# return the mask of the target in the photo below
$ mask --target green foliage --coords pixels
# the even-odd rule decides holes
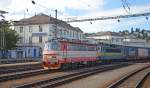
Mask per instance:
[[[134,33],[133,26],[131,29],[131,33]]]
[[[123,35],[128,35],[129,33],[129,31],[128,30],[124,30],[119,32]]]
[[[140,28],[136,28],[136,32],[140,32]]]
[[[19,36],[16,31],[11,29],[11,25],[10,22],[6,21],[1,21],[0,24],[0,50],[7,50],[12,49],[16,47],[16,44],[19,39]]]

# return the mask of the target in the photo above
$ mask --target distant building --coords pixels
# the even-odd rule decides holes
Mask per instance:
[[[145,43],[147,41],[144,39],[139,39],[134,36],[130,36],[132,35],[128,36],[125,36],[123,42],[136,43]]]
[[[100,32],[96,33],[92,34],[94,33],[90,34],[86,34],[86,38],[90,40],[94,40],[99,43],[115,44],[119,45],[132,46],[136,46],[140,47],[147,46],[149,47],[149,43],[144,39],[140,39],[136,38],[137,37],[133,35],[123,36],[118,33],[112,32],[107,31],[109,32]]]
[[[93,35],[87,36],[85,37],[88,38],[95,39],[96,41],[101,42],[109,42],[109,43],[113,42],[118,43],[119,42],[123,42],[124,37],[119,34],[114,32],[108,32],[110,31],[106,32],[99,32]]]

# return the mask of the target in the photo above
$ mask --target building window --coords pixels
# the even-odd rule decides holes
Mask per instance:
[[[81,39],[80,37],[80,33],[78,33],[78,38]]]
[[[63,29],[62,32],[62,36],[64,36],[65,31]]]
[[[82,34],[80,34],[80,39],[82,39]]]
[[[60,35],[62,35],[62,29],[60,29]]]
[[[64,37],[66,35],[66,31],[64,29]]]
[[[21,37],[20,36],[19,43],[23,43],[23,37]]]
[[[29,32],[32,32],[32,26],[29,26]]]
[[[114,40],[116,39],[112,38],[112,42],[114,42]]]
[[[116,42],[119,42],[119,39],[116,39]]]
[[[42,36],[39,36],[39,43],[42,43]]]
[[[29,43],[32,43],[32,37],[29,37]]]
[[[71,33],[71,37],[73,37],[73,32],[71,30],[70,35]]]
[[[39,25],[39,32],[40,32],[44,31],[42,29],[42,27],[43,26]]]
[[[69,34],[71,38],[71,31],[69,31]]]
[[[74,31],[73,33],[73,39],[74,37]]]
[[[77,31],[75,35],[76,39],[78,39],[78,35]]]
[[[23,26],[20,26],[20,33],[23,33]]]
[[[30,54],[30,49],[28,49],[28,54]]]

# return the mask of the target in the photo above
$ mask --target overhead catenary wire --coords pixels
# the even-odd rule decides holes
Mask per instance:
[[[125,18],[138,17],[145,16],[149,16],[150,14],[150,12],[146,12],[148,13],[141,13],[129,14],[125,15],[111,16],[104,17],[100,16],[102,17],[90,18],[91,17],[87,18],[83,18],[77,19],[78,18],[74,19],[69,19],[65,22],[69,23],[74,22],[78,22],[91,21],[104,20],[114,19]]]
[[[130,5],[128,1],[126,0],[121,0],[123,8],[128,14],[131,14],[130,9]]]

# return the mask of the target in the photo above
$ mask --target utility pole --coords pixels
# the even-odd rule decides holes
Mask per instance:
[[[57,14],[58,12],[56,8],[55,13],[55,17],[57,20]]]
[[[55,11],[55,16],[56,20],[55,25],[54,35],[56,36],[53,37],[57,39],[57,22],[58,24],[57,19],[57,8]]]

